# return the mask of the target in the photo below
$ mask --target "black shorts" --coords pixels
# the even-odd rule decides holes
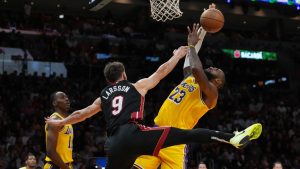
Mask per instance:
[[[162,148],[171,128],[169,127],[147,127],[137,124],[133,123],[129,123],[119,127],[114,133],[113,135],[108,138],[105,145],[105,149],[107,153],[108,159],[107,169],[130,169],[134,163],[136,158],[141,155],[154,155],[154,156],[158,155],[160,149]]]

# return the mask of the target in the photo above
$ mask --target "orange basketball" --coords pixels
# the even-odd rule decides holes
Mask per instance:
[[[205,30],[210,33],[215,33],[221,30],[224,25],[224,17],[221,11],[217,9],[213,8],[211,8],[206,10],[205,10],[202,14],[200,18],[200,23],[204,30]]]

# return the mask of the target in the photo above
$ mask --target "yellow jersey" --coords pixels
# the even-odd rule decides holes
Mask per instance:
[[[180,83],[170,94],[161,107],[159,112],[154,121],[156,125],[161,126],[170,126],[179,128],[184,129],[192,129],[196,125],[198,121],[209,109],[203,100],[201,94],[200,86],[195,82],[195,78],[193,76],[189,76]]]
[[[63,127],[60,131],[59,130],[57,142],[56,151],[63,161],[64,163],[68,163],[73,162],[72,154],[73,148],[73,137],[74,139],[73,129],[71,124],[70,124],[63,126]],[[55,112],[49,117],[56,116],[60,118],[60,119],[64,119],[63,117],[56,112]],[[46,147],[47,145],[47,137],[48,135],[47,124],[45,125],[46,141]],[[51,159],[47,156],[46,155],[45,161],[51,161]]]

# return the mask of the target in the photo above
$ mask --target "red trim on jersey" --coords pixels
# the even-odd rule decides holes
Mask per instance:
[[[170,129],[170,127],[165,127],[163,132],[159,140],[160,141],[158,141],[153,153],[153,156],[158,156],[159,152],[165,141],[169,133]]]
[[[136,118],[136,114],[138,114],[138,112],[134,112],[132,113],[131,114],[131,120],[133,120],[133,122]]]
[[[144,100],[145,102],[144,96],[141,96],[141,100],[140,107],[139,111],[131,113],[131,119],[134,120],[142,120],[143,119],[144,107]]]
[[[145,97],[143,96],[141,96],[141,100],[140,109],[138,115],[138,119],[143,119],[144,107]]]
[[[155,156],[157,156],[167,137],[169,133],[170,129],[170,127],[147,127],[143,125],[137,124],[138,126],[141,130],[142,131],[160,130],[163,130],[163,132],[158,141],[156,145],[152,155]]]

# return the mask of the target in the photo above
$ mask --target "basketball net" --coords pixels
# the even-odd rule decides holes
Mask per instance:
[[[182,13],[179,8],[179,1],[181,0],[150,0],[151,10],[151,16],[154,20],[159,21],[165,22],[167,20],[171,20],[175,18],[178,18],[182,16]]]

